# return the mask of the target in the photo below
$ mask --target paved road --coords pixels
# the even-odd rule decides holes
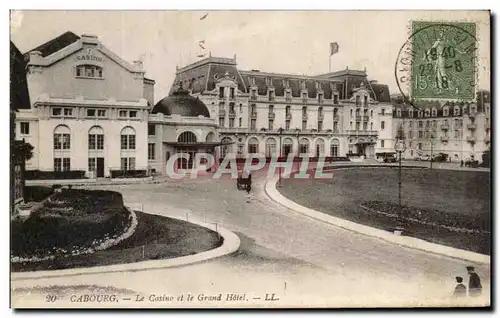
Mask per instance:
[[[237,254],[181,268],[120,273],[91,275],[20,281],[13,281],[13,305],[41,305],[48,290],[46,286],[58,286],[50,292],[57,291],[63,299],[56,304],[63,307],[71,293],[88,291],[88,285],[126,289],[133,293],[146,293],[146,302],[121,301],[118,306],[183,306],[184,302],[147,302],[148,294],[166,294],[175,296],[185,293],[193,293],[195,298],[191,305],[209,307],[224,304],[232,306],[248,306],[263,302],[266,294],[273,294],[281,300],[265,302],[268,306],[406,306],[454,304],[449,296],[454,288],[454,277],[459,275],[467,279],[465,268],[467,262],[432,255],[402,247],[316,221],[284,208],[267,198],[263,191],[264,178],[255,176],[254,188],[250,198],[241,191],[237,191],[234,180],[222,179],[217,181],[206,177],[200,179],[166,183],[107,187],[123,193],[126,204],[134,208],[150,213],[200,219],[216,223],[238,234],[242,242],[241,250]],[[212,295],[219,292],[224,293],[248,292],[245,300],[236,302],[196,301],[197,294]],[[476,265],[477,272],[481,275],[486,295],[478,302],[489,303],[490,266]],[[72,285],[71,290],[60,286]],[[35,284],[39,289],[29,291]],[[22,297],[30,292],[30,297]],[[95,304],[77,304],[95,306]]]

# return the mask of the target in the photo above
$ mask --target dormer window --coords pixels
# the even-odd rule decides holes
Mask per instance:
[[[423,117],[423,111],[419,110],[418,113],[418,117]]]
[[[368,96],[365,95],[364,98],[364,106],[368,106]]]
[[[449,108],[447,107],[443,107],[443,116],[449,116]]]
[[[323,93],[319,93],[318,96],[318,103],[321,104],[323,103]]]
[[[426,109],[425,112],[425,117],[430,117],[430,113],[429,109]]]
[[[334,94],[333,97],[333,102],[334,104],[338,104],[338,94]]]
[[[286,101],[288,101],[286,102],[291,101],[291,92],[287,90],[285,93]]]
[[[80,65],[76,67],[76,77],[89,78],[103,78],[103,70],[101,67],[94,65]]]
[[[307,100],[307,92],[302,92],[302,98],[303,100]]]
[[[409,117],[413,117],[413,109],[409,109]]]
[[[355,104],[356,106],[360,106],[361,101],[360,100],[360,96],[356,96],[355,100]]]
[[[437,115],[437,111],[434,107],[432,110],[432,117],[436,117]]]
[[[269,90],[268,95],[269,101],[274,101],[275,97],[275,95],[274,90]]]
[[[460,108],[459,106],[455,106],[454,109],[454,116],[456,116],[460,115]]]
[[[235,97],[235,89],[236,88],[232,87],[230,89],[230,99],[234,99]]]
[[[397,117],[401,117],[401,109],[398,108],[396,111],[396,115]]]
[[[219,99],[223,99],[224,97],[224,87],[219,87]]]
[[[257,100],[257,91],[256,89],[252,89],[251,92],[250,99],[253,100]]]

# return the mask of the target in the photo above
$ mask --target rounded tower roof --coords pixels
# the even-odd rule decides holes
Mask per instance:
[[[199,98],[191,96],[188,91],[182,89],[182,84],[177,91],[159,101],[152,109],[152,114],[161,113],[168,116],[173,114],[178,115],[185,117],[197,117],[201,115],[208,118],[210,117],[210,113],[206,106]]]

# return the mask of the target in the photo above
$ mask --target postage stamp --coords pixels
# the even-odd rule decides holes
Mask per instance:
[[[476,76],[476,52],[477,48],[476,29],[476,24],[472,22],[444,22],[422,21],[411,21],[411,36],[405,44],[399,54],[396,69],[396,73],[407,75],[397,77],[398,82],[408,82],[408,93],[412,100],[433,99],[439,99],[471,101],[475,98]],[[398,68],[398,64],[404,67]]]

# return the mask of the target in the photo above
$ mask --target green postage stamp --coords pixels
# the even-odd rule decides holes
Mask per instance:
[[[429,99],[473,100],[475,96],[476,76],[476,23],[464,22],[439,22],[413,21],[411,43],[412,48],[411,89],[411,96],[413,100]]]

